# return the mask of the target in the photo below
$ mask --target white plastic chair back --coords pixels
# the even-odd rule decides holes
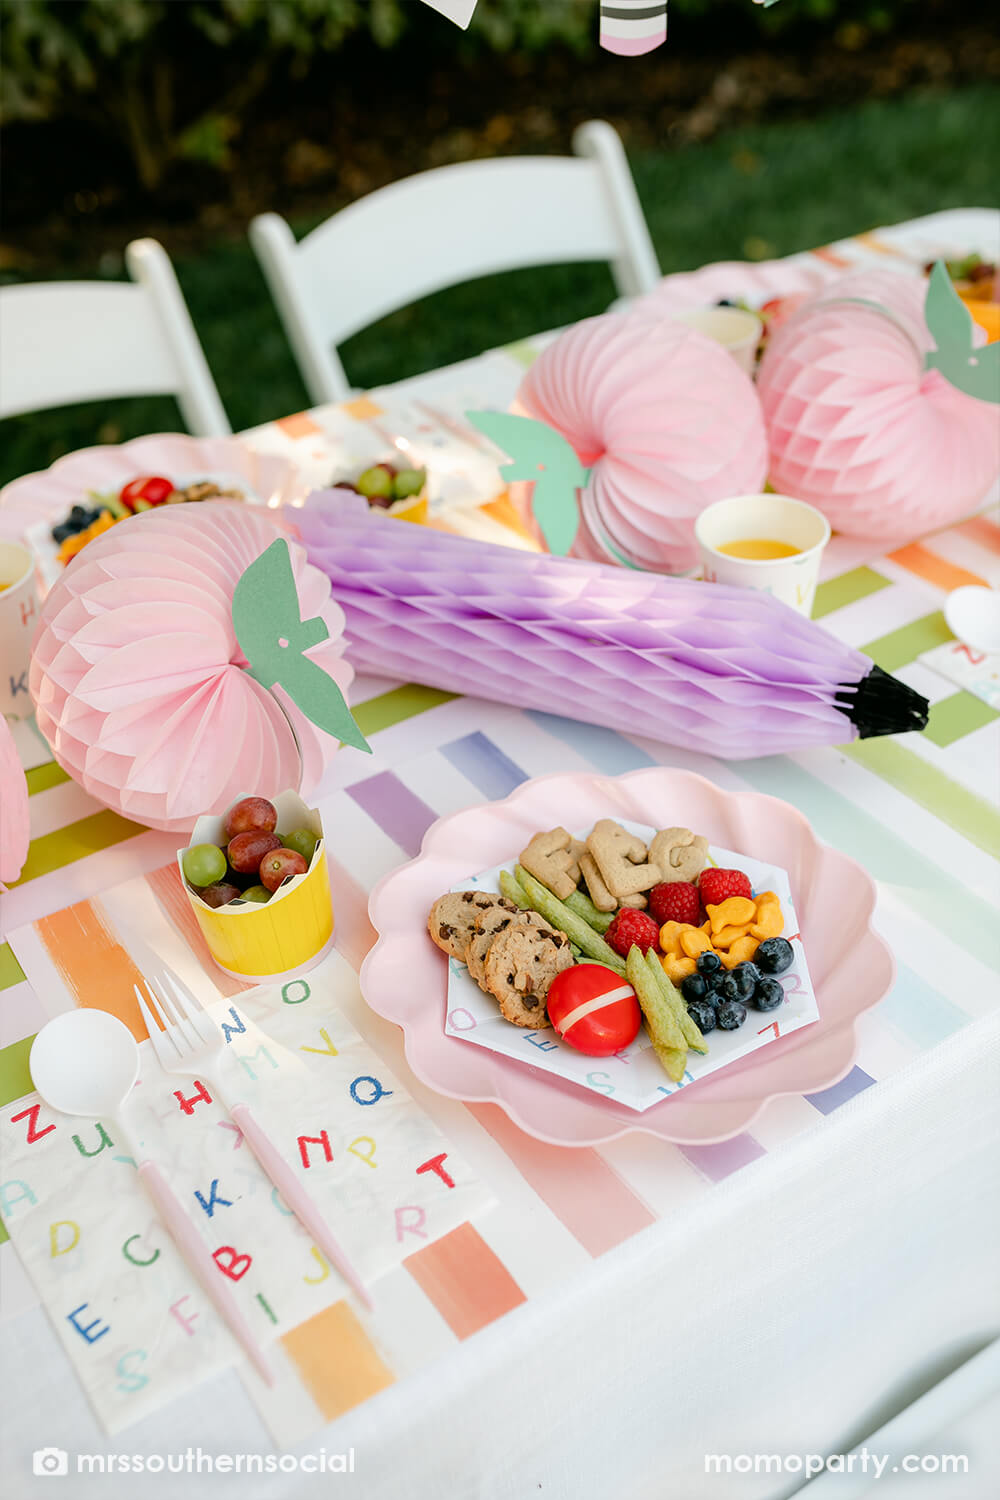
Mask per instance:
[[[126,263],[133,283],[71,282],[38,283],[0,288],[0,418],[83,401],[165,393],[176,396],[188,431],[200,437],[230,434],[230,427],[167,253],[157,241],[145,239],[132,242],[126,249]]]
[[[579,127],[573,136],[574,157],[507,158],[458,164],[424,172],[377,190],[338,213],[297,243],[286,221],[273,212],[254,219],[249,234],[314,403],[344,399],[351,392],[335,346],[388,313],[430,293],[479,276],[534,265],[601,260],[609,261],[620,296],[632,296],[651,290],[661,275],[619,136],[607,122],[591,121]]]

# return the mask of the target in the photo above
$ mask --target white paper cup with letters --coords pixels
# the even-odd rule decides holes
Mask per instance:
[[[832,534],[829,523],[818,510],[804,502],[783,495],[765,493],[724,499],[709,506],[696,518],[695,531],[706,581],[768,592],[807,616],[811,613],[823,550]],[[767,552],[769,543],[790,549],[785,556],[736,556],[722,548],[737,547],[745,551]]]
[[[0,541],[0,712],[8,719],[24,719],[32,716],[33,706],[28,689],[28,672],[31,644],[38,621],[39,604],[35,580],[33,554],[19,543]]]

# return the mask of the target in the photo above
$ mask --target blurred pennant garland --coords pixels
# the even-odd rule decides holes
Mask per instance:
[[[599,38],[602,49],[623,56],[637,56],[650,52],[663,44],[667,37],[667,0],[599,0],[600,29]],[[468,26],[475,10],[476,0],[423,0],[430,6],[464,29]],[[766,9],[778,0],[752,0]]]

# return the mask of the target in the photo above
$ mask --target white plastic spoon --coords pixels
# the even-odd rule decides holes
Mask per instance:
[[[116,1017],[99,1009],[81,1008],[62,1014],[47,1023],[37,1035],[30,1050],[29,1065],[34,1086],[49,1107],[62,1113],[107,1121],[137,1162],[137,1172],[185,1260],[225,1322],[268,1385],[274,1384],[274,1376],[252,1331],[229,1288],[222,1281],[217,1264],[169,1184],[153,1161],[141,1158],[123,1121],[124,1107],[140,1071],[140,1049],[126,1025]]]

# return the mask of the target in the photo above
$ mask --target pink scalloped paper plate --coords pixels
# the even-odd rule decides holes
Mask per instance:
[[[368,1005],[403,1029],[407,1060],[418,1078],[438,1093],[467,1102],[495,1102],[525,1131],[549,1144],[592,1146],[637,1130],[677,1143],[709,1145],[745,1131],[771,1098],[821,1091],[849,1072],[856,1055],[855,1022],[888,992],[894,977],[893,955],[871,926],[877,891],[869,875],[850,858],[820,842],[803,816],[789,804],[758,793],[733,794],[690,772],[654,767],[615,778],[591,774],[556,775],[525,782],[505,800],[473,807],[438,820],[426,833],[419,857],[386,876],[373,890],[368,908],[379,938],[361,969],[361,985]],[[443,1023],[448,977],[447,961],[428,939],[425,920],[433,900],[465,878],[513,857],[536,830],[559,824],[577,829],[609,815],[661,827],[682,823],[708,836],[710,842],[781,866],[788,871],[821,1019],[662,1101],[641,1115],[527,1065],[445,1035]]]
[[[198,438],[183,434],[155,434],[124,443],[82,449],[57,459],[48,469],[34,472],[7,483],[0,492],[0,539],[21,540],[37,523],[55,522],[76,503],[86,503],[87,490],[120,490],[125,483],[143,474],[163,473],[170,478],[202,475],[245,483],[251,501],[273,508],[301,498],[311,487],[292,462],[281,456],[257,453],[234,437]]]

